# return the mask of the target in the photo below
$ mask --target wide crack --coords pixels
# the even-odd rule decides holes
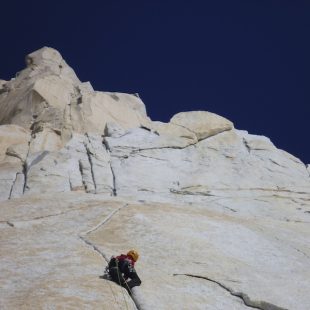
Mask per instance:
[[[110,163],[110,167],[113,179],[113,196],[117,196],[116,183],[116,178],[113,168],[111,161]]]
[[[95,231],[100,227],[104,225],[110,221],[114,215],[118,213],[124,208],[130,205],[126,204],[113,211],[103,220],[94,227],[86,232],[81,234],[78,236],[86,245],[90,247],[100,255],[106,262],[107,263],[109,263],[109,259],[105,253],[99,249],[96,245],[86,238],[87,235]],[[141,310],[141,306],[140,308],[139,303],[132,294],[130,296],[135,305],[138,310]],[[111,280],[106,280],[109,281]]]
[[[28,169],[29,171],[27,161],[29,156],[31,143],[34,138],[33,137],[31,132],[31,137],[29,141],[28,142],[28,150],[26,155],[25,160],[23,164],[24,183],[23,190],[23,194],[24,194],[27,188],[27,183]]]
[[[240,298],[244,303],[247,307],[263,310],[288,310],[288,309],[277,306],[268,302],[249,299],[251,298],[246,294],[242,292],[236,292],[230,288],[221,283],[221,282],[217,281],[205,276],[201,276],[192,274],[173,274],[173,276],[186,276],[196,278],[203,279],[216,284],[228,292],[233,296]]]
[[[11,197],[13,190],[15,184],[19,173],[17,172],[15,176],[15,180],[14,178],[10,191],[8,199],[9,201],[11,198]]]
[[[103,137],[102,143],[105,147],[107,151],[110,156],[110,161],[109,163],[112,176],[113,180],[113,185],[112,192],[113,196],[117,196],[116,183],[116,176],[112,165],[112,161],[111,150],[107,140],[104,138]]]
[[[93,155],[90,150],[87,144],[88,143],[84,143],[84,146],[86,150],[86,152],[90,166],[92,179],[93,180],[93,184],[95,189],[95,193],[97,187],[95,178],[94,173],[93,167],[92,156]],[[90,145],[91,145],[91,142],[87,133],[85,135],[87,138]]]

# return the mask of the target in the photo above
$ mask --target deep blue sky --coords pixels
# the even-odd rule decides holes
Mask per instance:
[[[0,78],[9,79],[24,66],[24,56],[44,45],[57,48],[83,81],[90,81],[96,90],[139,93],[146,105],[149,116],[154,120],[168,121],[176,112],[194,110],[207,110],[221,115],[233,121],[236,128],[270,137],[277,147],[284,149],[298,157],[306,163],[310,163],[309,126],[310,112],[310,1],[288,0],[254,0],[154,1],[150,0],[52,1],[21,1],[11,0],[1,2],[1,19]]]

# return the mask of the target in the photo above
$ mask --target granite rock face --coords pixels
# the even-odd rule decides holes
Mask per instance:
[[[235,129],[230,120],[206,111],[181,112],[172,117],[169,123],[153,121],[147,116],[145,107],[138,95],[95,91],[89,82],[81,82],[56,49],[43,48],[26,57],[26,68],[9,81],[0,80],[0,225],[1,233],[0,262],[1,276],[0,309],[63,308],[114,309],[243,309],[254,307],[260,309],[309,309],[310,247],[310,176],[309,167],[292,155],[276,148],[268,138]],[[109,281],[100,278],[110,256],[124,252],[132,247],[138,248],[142,256],[136,268],[143,281],[142,287],[133,289],[133,299],[120,287]]]
[[[27,68],[18,73],[14,79],[1,84],[0,106],[1,110],[0,124],[16,124],[29,129],[35,133],[49,129],[60,135],[63,143],[67,142],[71,137],[72,132],[84,133],[89,132],[103,133],[106,123],[110,121],[115,121],[126,129],[137,127],[150,121],[146,116],[144,104],[137,96],[128,94],[95,92],[89,82],[81,83],[73,71],[62,58],[58,51],[50,48],[43,48],[26,57]]]

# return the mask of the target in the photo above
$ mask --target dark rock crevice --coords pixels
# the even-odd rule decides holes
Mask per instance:
[[[228,292],[233,296],[240,298],[244,303],[247,306],[251,308],[263,310],[288,310],[288,309],[281,307],[275,305],[265,301],[257,300],[253,300],[246,294],[242,292],[237,292],[218,281],[217,281],[205,276],[201,276],[192,274],[173,274],[173,276],[184,276],[202,279],[216,284]]]
[[[27,188],[27,180],[29,168],[27,162],[30,152],[30,148],[32,140],[34,139],[32,134],[31,133],[31,137],[29,141],[28,142],[28,150],[26,155],[25,160],[23,163],[23,169],[24,179],[23,194],[24,194]]]
[[[10,191],[8,198],[9,201],[11,199],[11,197],[13,190],[15,184],[19,173],[17,172],[15,176],[15,178],[12,183]]]
[[[24,194],[27,188],[27,182],[28,166],[26,160],[25,163],[23,165],[24,183],[23,188],[23,192]]]
[[[116,178],[114,170],[112,164],[112,162],[110,162],[110,167],[113,179],[113,185],[112,192],[113,196],[117,196],[116,183]]]
[[[86,232],[79,235],[78,234],[79,239],[83,241],[87,246],[91,248],[95,251],[103,258],[106,263],[109,263],[109,259],[105,253],[99,249],[96,245],[86,238],[87,235],[95,231],[110,221],[114,215],[121,211],[121,210],[129,205],[130,204],[126,204],[113,211],[102,221],[94,227],[89,230]],[[130,298],[131,297],[137,309],[140,310],[141,308],[139,305],[138,301],[131,294]],[[109,281],[111,280],[106,280]]]
[[[70,175],[68,176],[68,180],[70,191],[74,190],[73,189],[72,182],[71,183]]]
[[[83,173],[83,165],[81,160],[79,160],[79,170],[81,175],[83,186],[84,184],[84,189],[86,193],[87,191],[87,185],[85,181],[84,182]]]
[[[89,147],[87,143],[84,143],[84,145],[88,159],[90,166],[92,179],[95,190],[96,193],[96,182],[94,174],[94,169],[93,165],[92,156],[95,155],[91,152]],[[88,134],[85,134],[85,135],[87,138],[90,145],[91,145],[91,141],[90,140]]]
[[[106,149],[107,153],[110,155],[110,159],[109,163],[112,176],[113,180],[113,184],[112,193],[113,196],[117,196],[116,181],[116,177],[115,172],[113,168],[112,162],[111,149],[108,142],[105,138],[103,138],[102,143]]]
[[[246,139],[244,137],[242,140],[244,145],[250,155],[251,152],[251,149]]]
[[[0,224],[5,224],[11,227],[15,227],[15,226],[12,222],[8,221],[0,221]]]

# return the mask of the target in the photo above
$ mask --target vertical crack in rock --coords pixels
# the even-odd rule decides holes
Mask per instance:
[[[80,159],[79,162],[79,170],[82,178],[82,182],[86,193],[95,193],[95,188],[91,174],[91,167],[88,160],[86,161],[82,159]]]
[[[17,172],[15,176],[15,179],[13,180],[9,195],[8,200],[12,199],[11,198],[12,192],[17,179],[17,177],[19,173]]]
[[[28,171],[27,162],[25,161],[23,165],[24,182],[23,190],[23,194],[25,193],[27,186],[27,177]]]
[[[251,149],[248,143],[244,137],[243,139],[243,143],[245,146],[249,154],[250,154],[251,150]]]
[[[70,175],[68,175],[68,180],[70,191],[74,190],[73,189],[72,183],[71,180]]]
[[[88,145],[86,144],[88,143],[84,143],[84,146],[86,150],[86,152],[90,166],[92,178],[95,190],[95,194],[96,192],[96,182],[94,174],[93,166],[92,155],[94,155],[90,150]],[[87,133],[85,134],[86,138],[87,136],[88,142],[91,146],[91,142]]]
[[[67,178],[69,186],[71,192],[72,190],[73,192],[73,187],[71,179],[70,172],[68,172],[67,176],[68,174],[68,180]]]
[[[110,161],[110,167],[113,179],[113,196],[117,196],[116,185],[116,179],[112,164]]]
[[[209,281],[218,285],[222,288],[226,290],[228,292],[233,296],[240,298],[244,303],[247,307],[263,310],[288,310],[288,309],[277,306],[268,302],[263,301],[251,300],[249,296],[246,294],[242,292],[236,292],[218,281],[212,279],[204,276],[195,275],[191,274],[173,274],[173,276],[185,276],[202,279]]]
[[[86,193],[87,191],[87,185],[84,179],[83,174],[83,167],[82,162],[83,161],[79,160],[79,170],[81,175],[83,186],[84,184],[84,189]]]
[[[23,164],[23,169],[22,171],[24,175],[24,181],[23,190],[23,194],[25,193],[27,186],[27,175],[28,171],[26,159],[24,163]]]
[[[117,196],[116,183],[116,177],[112,164],[112,159],[111,150],[107,140],[104,137],[102,142],[106,149],[108,153],[109,155],[110,153],[110,161],[109,163],[113,179],[113,185],[112,192],[113,196]]]
[[[88,240],[85,236],[92,232],[96,231],[98,228],[104,225],[109,222],[114,215],[119,212],[124,208],[130,205],[128,204],[126,204],[113,211],[102,221],[94,227],[86,232],[78,236],[84,243],[90,247],[95,251],[108,263],[109,263],[109,259],[104,252],[101,251],[95,244]],[[135,305],[138,310],[141,310],[141,307],[139,305],[138,301],[132,296],[130,296],[133,301]]]
[[[89,146],[90,142],[88,137],[86,133],[85,135],[88,139],[88,143],[84,140],[83,144],[87,158],[88,159],[82,158],[80,158],[78,162],[79,164],[79,170],[82,178],[82,182],[86,193],[96,193],[96,183],[93,168],[92,154],[93,155]]]
[[[27,180],[28,170],[28,166],[27,161],[29,156],[31,143],[33,139],[33,137],[31,133],[31,137],[28,143],[28,150],[26,155],[25,160],[23,163],[23,169],[24,179],[23,194],[24,194],[27,188]]]

